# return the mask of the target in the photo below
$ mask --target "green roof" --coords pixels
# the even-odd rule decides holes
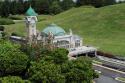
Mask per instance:
[[[38,15],[31,6],[30,6],[28,10],[26,12],[26,16],[37,16]]]
[[[55,24],[51,24],[45,28],[42,32],[48,35],[50,32],[53,33],[54,36],[61,36],[65,35],[65,33],[64,29],[63,29]]]

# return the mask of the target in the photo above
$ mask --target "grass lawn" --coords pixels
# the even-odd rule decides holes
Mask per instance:
[[[60,26],[64,28],[67,32],[71,29],[73,30],[74,34],[77,34],[84,38],[84,45],[91,45],[99,48],[99,50],[101,50],[105,52],[111,53],[116,55],[125,56],[125,49],[124,51],[125,43],[125,4],[117,4],[119,5],[106,6],[101,8],[85,7],[73,8],[67,11],[60,14],[54,16],[42,15],[38,16],[38,20],[40,20],[37,24],[37,28],[41,31],[46,26],[51,23],[55,23]],[[26,33],[25,23],[23,22],[19,23],[18,23],[10,25],[5,25],[6,29],[6,31],[10,33],[12,32],[16,32],[22,35],[25,35]]]

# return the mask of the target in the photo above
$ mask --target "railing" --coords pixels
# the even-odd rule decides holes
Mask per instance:
[[[100,60],[108,62],[114,64],[120,65],[125,67],[125,61],[121,61],[116,59],[109,58],[102,56],[98,56],[96,57],[100,59]]]

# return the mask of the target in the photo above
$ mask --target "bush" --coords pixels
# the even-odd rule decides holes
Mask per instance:
[[[31,82],[27,80],[23,80],[19,77],[15,76],[7,76],[9,77],[4,77],[0,78],[0,83],[31,83]]]
[[[4,26],[0,26],[0,31],[4,31],[5,27]]]
[[[66,79],[66,83],[91,83],[92,79],[97,77],[97,74],[95,72],[92,68],[92,64],[91,59],[90,59],[86,57],[81,57],[76,60],[70,61],[68,61],[68,62],[63,64],[62,66],[61,64],[61,69],[63,70],[61,70],[63,75],[64,75]],[[94,77],[95,75],[96,77]]]
[[[14,24],[13,20],[5,18],[0,18],[0,25],[7,25]]]
[[[52,61],[56,64],[60,64],[65,63],[68,59],[68,50],[61,48],[59,48],[53,51],[47,52],[44,54],[43,55],[45,56],[42,56],[42,59],[46,60],[44,61],[48,61],[51,62],[49,61],[53,62]]]
[[[12,35],[10,36],[20,36],[18,33],[14,32],[10,34]]]
[[[90,58],[86,57],[81,57],[75,60],[68,60],[68,50],[60,48],[58,48],[52,51],[48,50],[44,48],[44,49],[38,44],[40,46],[38,46],[35,44],[32,45],[26,48],[28,48],[25,50],[27,54],[30,58],[29,64],[26,69],[27,71],[25,75],[27,79],[34,83],[91,83],[91,82],[94,78],[98,77],[98,74],[93,70],[92,65],[92,60]],[[40,56],[36,56],[39,55],[40,53]],[[35,59],[37,58],[39,58],[40,59]],[[15,69],[17,68],[12,67]],[[24,50],[25,47],[23,47]],[[10,64],[12,63],[7,63]],[[32,59],[33,57],[34,59]],[[20,61],[19,63],[21,63]],[[23,62],[24,64],[24,61]]]
[[[61,48],[56,49],[53,53],[52,51],[52,56],[54,61],[56,64],[60,64],[65,63],[68,59],[68,50]]]
[[[17,16],[9,16],[9,19],[16,20],[22,20],[22,18]]]
[[[65,83],[65,79],[63,75],[61,75],[61,70],[59,66],[52,63],[44,62],[45,61],[38,63],[37,62],[33,62],[31,63],[31,67],[29,68],[28,73],[30,78],[29,79],[35,83]]]
[[[2,41],[1,39],[0,44],[0,73],[1,75],[12,74],[20,74],[26,69],[28,60],[28,57],[23,53],[19,50],[20,46],[15,44],[13,44],[7,41]]]

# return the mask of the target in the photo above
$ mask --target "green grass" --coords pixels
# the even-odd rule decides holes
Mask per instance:
[[[85,7],[73,8],[67,11],[62,13],[55,16],[42,16],[42,15],[37,18],[40,19],[41,19],[45,17],[45,19],[37,23],[37,28],[41,31],[46,26],[51,23],[55,23],[62,27],[68,32],[68,30],[71,28],[73,30],[74,34],[77,34],[84,38],[84,45],[91,45],[99,48],[99,50],[117,55],[125,56],[125,49],[124,51],[125,45],[125,4],[117,4],[119,5],[106,6],[101,8]],[[8,33],[9,32],[16,32],[20,34],[25,35],[26,34],[25,23],[19,23],[11,25],[9,25],[5,26]]]

